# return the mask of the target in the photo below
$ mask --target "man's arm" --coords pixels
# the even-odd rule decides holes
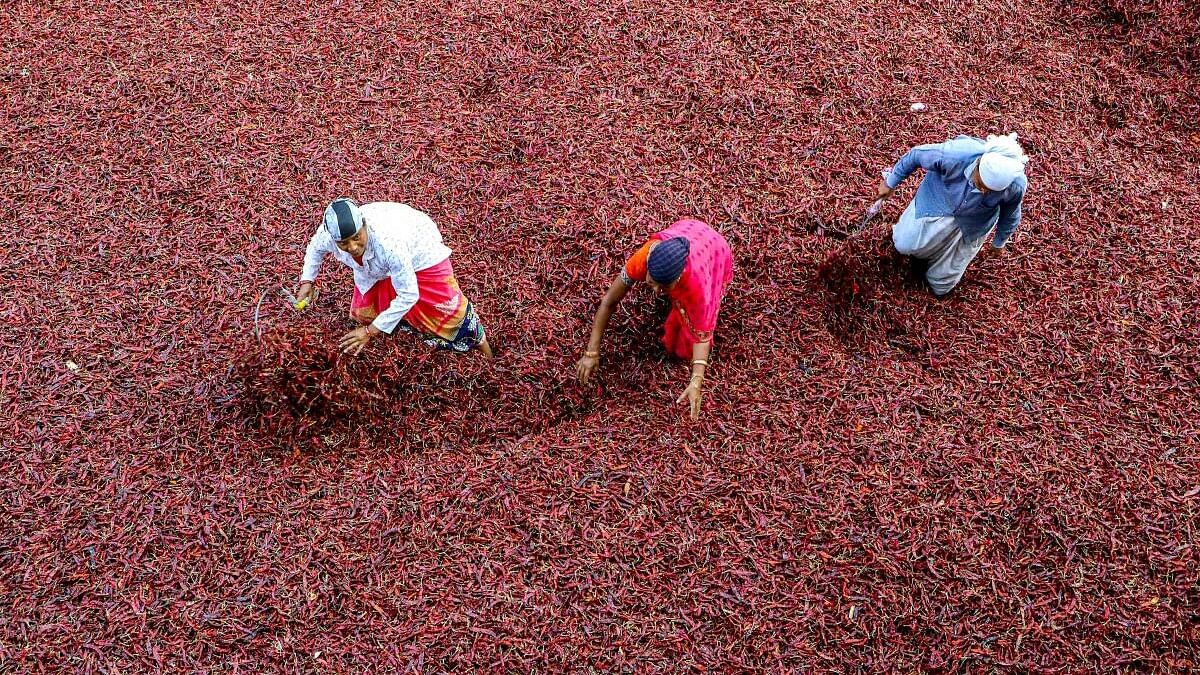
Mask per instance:
[[[1022,211],[1021,207],[1025,190],[1023,189],[1013,198],[1001,203],[999,216],[996,231],[993,242],[993,248],[1003,248],[1020,224]]]
[[[944,157],[943,144],[929,144],[914,147],[899,160],[885,178],[881,188],[886,187],[888,195],[894,190],[918,168],[922,168],[928,171],[940,171],[942,167],[942,161]]]

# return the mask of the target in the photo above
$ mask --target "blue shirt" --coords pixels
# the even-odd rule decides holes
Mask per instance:
[[[1017,228],[1021,219],[1021,203],[1028,184],[1025,176],[1020,176],[1005,190],[982,193],[971,178],[979,159],[983,155],[984,140],[969,136],[960,136],[947,142],[914,147],[896,163],[886,180],[888,186],[894,189],[919,167],[927,171],[914,199],[917,218],[953,216],[966,241],[974,241],[986,235],[995,223],[996,233],[993,242],[994,247],[1003,247]]]

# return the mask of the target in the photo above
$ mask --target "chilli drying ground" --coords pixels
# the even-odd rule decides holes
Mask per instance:
[[[1197,575],[1200,199],[1197,5],[1186,0],[1081,2],[683,2],[672,0],[250,3],[8,0],[0,13],[0,213],[0,335],[5,351],[0,467],[0,671],[315,671],[792,670],[1182,669],[1200,667]],[[322,302],[301,325],[271,293],[296,279],[304,244],[326,202],[338,196],[407,202],[431,214],[442,227],[463,284],[503,351],[495,365],[436,353],[405,337],[369,348],[381,370],[343,363],[338,373],[364,373],[363,406],[348,425],[255,415],[241,376],[255,359],[288,358],[279,333],[316,345],[343,332],[350,275],[327,265]],[[1032,157],[1025,222],[1007,256],[977,261],[951,299],[936,303],[888,253],[882,221],[851,243],[854,291],[822,285],[816,273],[870,200],[879,172],[914,143],[1017,130]],[[724,306],[702,420],[693,426],[672,402],[686,383],[685,367],[664,359],[655,337],[663,308],[640,291],[616,315],[598,383],[582,389],[570,379],[594,307],[622,259],[654,229],[684,215],[711,221],[734,245],[736,278]],[[914,179],[884,211],[890,222],[914,191]],[[263,345],[253,339],[255,305],[263,292]]]

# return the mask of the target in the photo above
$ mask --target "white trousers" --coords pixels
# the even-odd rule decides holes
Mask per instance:
[[[961,280],[968,265],[978,253],[986,239],[986,235],[973,242],[965,241],[952,216],[916,218],[915,203],[910,203],[900,218],[893,227],[892,234],[894,245],[899,253],[928,261],[929,265],[926,274],[926,281],[936,295],[942,296],[950,292]]]

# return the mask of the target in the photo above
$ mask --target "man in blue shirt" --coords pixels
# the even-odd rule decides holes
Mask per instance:
[[[893,241],[898,252],[918,258],[928,263],[926,279],[934,294],[942,298],[960,282],[967,266],[982,248],[986,235],[995,227],[992,250],[1001,252],[1020,223],[1022,200],[1028,184],[1024,171],[1028,159],[1013,133],[1006,136],[990,136],[985,140],[964,135],[943,143],[916,146],[900,159],[879,187],[879,198],[887,198],[918,167],[927,171],[915,197],[893,228]]]

